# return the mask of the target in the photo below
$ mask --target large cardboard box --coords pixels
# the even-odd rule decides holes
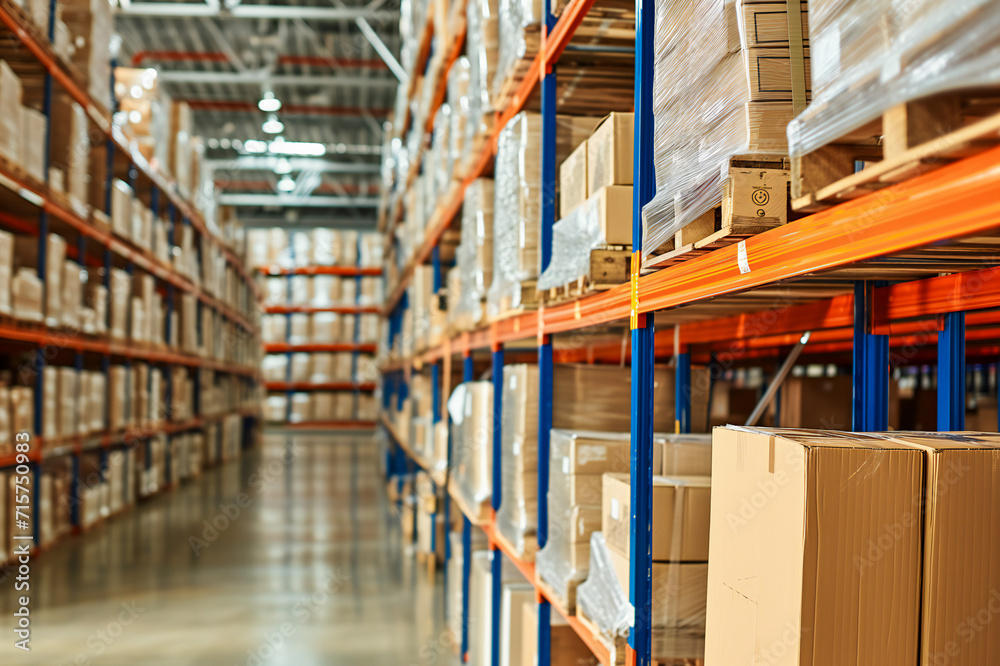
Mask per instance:
[[[919,527],[898,529],[911,519],[924,485],[923,453],[909,446],[872,435],[801,430],[716,428],[713,433],[713,477],[705,664],[759,664],[829,666],[848,664],[911,665],[917,662],[922,535]]]
[[[586,140],[578,146],[562,163],[559,170],[560,198],[560,218],[567,216],[571,211],[588,199],[589,191],[587,185],[588,174],[587,165],[588,148]]]
[[[631,185],[633,181],[633,125],[634,113],[611,113],[597,127],[587,142],[588,150],[587,162],[588,178],[588,192],[593,193],[606,186],[619,185]]]
[[[20,161],[22,134],[21,129],[22,117],[21,113],[22,93],[22,86],[20,80],[5,60],[0,60],[0,156],[15,164]]]
[[[706,562],[708,558],[711,477],[671,477],[653,476],[652,559],[657,562]],[[628,474],[609,473],[603,476],[602,511],[602,531],[609,549],[629,558],[630,548],[630,479]]]
[[[852,377],[848,375],[840,375],[833,377],[788,377],[781,388],[781,405],[780,422],[783,427],[800,428],[816,428],[828,430],[850,430],[852,423]]]
[[[921,666],[934,666],[945,663],[978,666],[1000,664],[1000,634],[988,625],[1000,610],[1000,531],[996,521],[1000,507],[1000,435],[984,433],[891,433],[886,436],[915,448],[924,455],[923,502],[914,499],[902,524],[895,528],[894,536],[902,529],[918,532],[923,528],[923,582],[921,606],[920,643]],[[876,563],[880,550],[858,564],[867,569]]]
[[[0,231],[0,314],[12,315],[12,290],[13,268],[14,236],[10,232],[4,231]]]
[[[613,185],[604,187],[596,191],[592,190],[587,203],[593,207],[592,211],[603,236],[605,243],[612,245],[632,245],[632,224],[633,194],[631,186]]]
[[[45,157],[44,152],[47,124],[46,116],[32,108],[22,105],[21,112],[22,139],[20,143],[20,155],[19,162],[29,176],[40,182],[45,181]]]
[[[700,634],[705,631],[706,605],[709,565],[703,562],[697,563],[680,563],[652,562],[652,612],[651,625],[656,628],[685,629],[693,633]],[[628,557],[614,550],[609,550],[609,556],[619,583],[626,594],[630,588],[629,576],[630,564]]]

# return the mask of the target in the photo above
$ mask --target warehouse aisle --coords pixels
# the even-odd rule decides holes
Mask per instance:
[[[436,648],[444,642],[442,596],[401,548],[398,522],[384,496],[373,437],[270,435],[262,448],[238,462],[214,469],[178,490],[163,495],[81,537],[65,541],[32,563],[32,653],[26,660],[7,638],[0,647],[0,663],[35,664],[196,665],[394,666],[450,662],[450,652]],[[0,613],[13,612],[13,584],[9,578],[1,584]]]

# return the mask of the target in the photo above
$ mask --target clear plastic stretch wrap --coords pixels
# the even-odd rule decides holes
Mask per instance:
[[[588,276],[590,265],[590,250],[598,248],[607,243],[601,226],[597,199],[591,199],[577,207],[553,226],[552,254],[549,266],[538,279],[537,289],[541,291],[565,285],[583,276]]]
[[[473,181],[466,187],[462,209],[461,238],[456,255],[457,264],[459,268],[459,285],[457,301],[455,305],[456,323],[466,322],[474,326],[484,318],[483,304],[492,281],[493,272],[494,192],[494,180],[480,178]]]
[[[549,489],[547,498],[549,527],[547,544],[536,554],[537,572],[563,602],[570,613],[575,607],[575,594],[577,585],[588,577],[590,535],[600,529],[602,496],[602,474],[606,472],[628,472],[630,451],[628,433],[606,433],[552,429],[550,438]]]
[[[497,525],[502,535],[522,558],[526,553],[526,540],[535,534],[537,523],[537,501],[538,369],[537,365],[517,364],[504,366],[501,443],[502,447],[502,502],[496,516]]]
[[[433,136],[429,159],[426,169],[432,171],[433,185],[433,202],[431,206],[431,212],[441,203],[450,186],[451,179],[450,164],[448,157],[450,149],[450,135],[452,111],[449,105],[445,103],[440,106],[435,114],[433,126]]]
[[[539,41],[539,24],[542,19],[542,3],[538,0],[499,0],[499,45],[496,71],[492,80],[492,93],[494,98],[500,98],[508,77],[514,74],[519,63],[522,59],[534,57]]]
[[[469,507],[475,507],[492,496],[493,382],[465,382],[458,386],[449,398],[448,409],[453,425],[453,450],[452,455],[455,484],[458,494]]]
[[[540,115],[522,112],[514,116],[500,132],[495,163],[493,280],[488,293],[488,313],[490,317],[498,316],[507,310],[520,307],[522,282],[536,278],[538,274],[538,231],[540,220],[540,159],[541,131]]]
[[[752,0],[656,0],[656,16],[654,92],[656,195],[643,209],[644,255],[672,239],[675,232],[721,204],[729,175],[729,160],[736,155],[787,155],[787,141],[781,130],[792,118],[790,58],[787,29],[776,28],[777,34],[748,46],[747,20],[758,30],[753,8],[763,5]],[[786,22],[783,5],[771,3],[769,13]],[[807,50],[805,60],[807,89],[809,59]]]
[[[876,0],[848,3],[843,0],[814,0],[809,3],[810,38],[813,49],[813,102],[787,128],[790,155],[801,156],[832,142],[873,120],[892,107],[924,97],[956,89],[995,86],[1000,82],[1000,3],[990,0],[954,0],[947,2],[931,2],[927,0]]]
[[[448,137],[447,164],[446,168],[449,178],[459,178],[465,175],[458,167],[465,151],[466,135],[466,129],[470,112],[469,90],[470,86],[470,61],[468,57],[462,55],[452,65],[448,73],[447,92],[447,103],[452,111],[450,118],[450,127]]]
[[[579,611],[585,615],[606,637],[627,637],[633,621],[633,608],[629,600],[628,590],[621,585],[615,571],[603,534],[595,531],[591,536],[589,570],[587,580],[578,586],[577,599]]]
[[[498,0],[467,0],[467,49],[469,61],[468,116],[465,127],[465,137],[464,150],[461,160],[464,165],[476,161],[483,139],[493,130],[494,110],[491,86],[497,62],[497,51],[499,46],[498,23]]]

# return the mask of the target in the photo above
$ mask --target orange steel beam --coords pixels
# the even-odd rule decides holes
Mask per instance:
[[[279,391],[283,392],[290,391],[372,391],[376,388],[374,383],[334,382],[324,382],[320,383],[306,382],[266,382],[264,385],[266,390],[271,391]]]
[[[873,331],[877,333],[886,334],[895,332],[898,326],[894,321],[903,319],[935,317],[940,314],[1000,307],[1000,268],[992,267],[922,280],[900,283],[875,290]]]
[[[285,268],[277,266],[262,266],[257,269],[262,274],[274,276],[303,275],[374,276],[378,276],[382,274],[382,269],[377,267],[361,268],[345,266],[314,266],[290,268]]]
[[[280,343],[270,343],[263,346],[266,353],[278,353],[301,352],[305,353],[316,352],[349,352],[353,351],[366,352],[370,353],[376,351],[376,344],[372,343],[341,343],[319,344],[306,344],[296,345]]]
[[[375,306],[326,306],[322,307],[304,306],[274,305],[264,306],[263,311],[267,314],[283,314],[302,313],[311,314],[328,312],[342,314],[365,314],[369,313],[376,314],[380,312],[379,308]]]

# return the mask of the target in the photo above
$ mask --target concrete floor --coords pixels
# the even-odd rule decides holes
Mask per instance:
[[[112,519],[84,535],[69,538],[34,560],[31,572],[32,653],[26,654],[13,648],[12,622],[15,594],[11,578],[0,583],[0,664],[100,664],[138,666],[282,666],[411,666],[455,663],[444,627],[440,575],[435,586],[404,551],[394,510],[386,501],[373,436],[290,436],[269,434],[262,448]]]

